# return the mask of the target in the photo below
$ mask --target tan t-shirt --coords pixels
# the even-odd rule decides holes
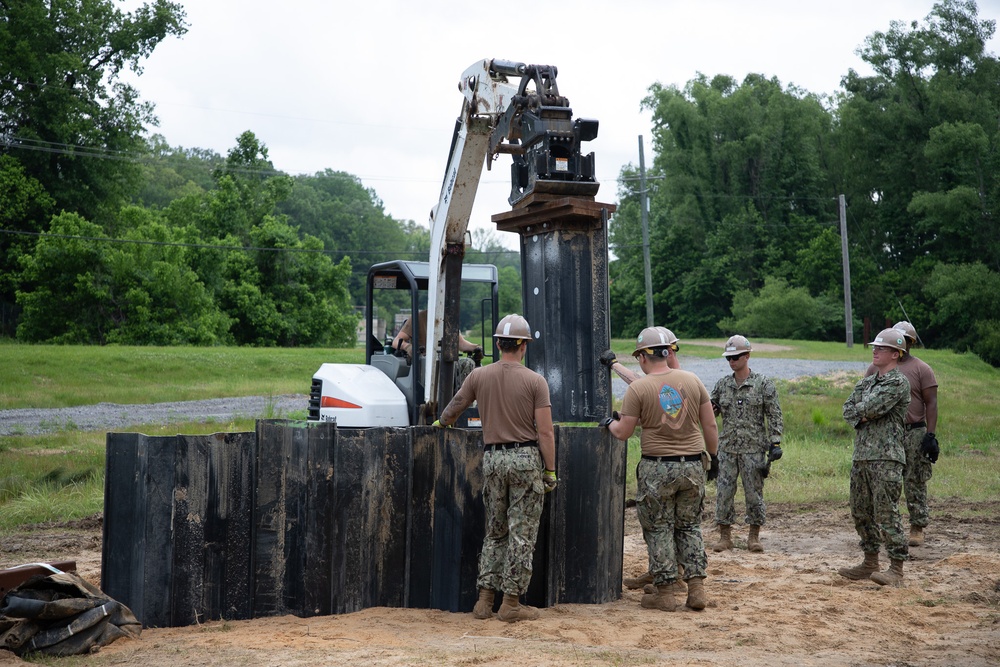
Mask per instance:
[[[473,370],[442,414],[442,422],[452,423],[465,408],[477,400],[482,419],[484,444],[531,441],[539,439],[534,418],[535,409],[551,406],[548,384],[542,376],[519,363],[503,360]]]
[[[701,380],[693,373],[678,369],[672,369],[667,373],[646,375],[630,384],[626,392],[621,411],[623,415],[637,417],[642,428],[640,439],[642,454],[650,456],[671,456],[699,454],[706,449],[700,423],[700,406],[710,400],[708,392]]]
[[[426,347],[427,327],[427,310],[420,310],[418,313],[418,320],[421,339],[418,347]],[[412,339],[413,335],[412,330],[412,318],[408,318],[401,328],[399,333],[404,334]]]

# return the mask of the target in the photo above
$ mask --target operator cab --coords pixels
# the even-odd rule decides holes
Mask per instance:
[[[425,332],[420,330],[420,318],[413,315],[426,309],[430,267],[427,262],[394,260],[371,266],[368,274],[366,294],[366,340],[365,363],[382,371],[405,396],[410,424],[419,423],[421,405],[425,402],[425,389],[423,385],[424,351],[417,342],[426,339]],[[460,329],[480,331],[476,337],[468,340],[482,347],[485,356],[491,360],[498,358],[498,352],[493,342],[492,335],[498,321],[498,272],[496,266],[484,264],[462,264],[462,272]],[[409,358],[393,349],[391,343],[396,331],[381,341],[375,332],[373,312],[383,290],[405,291],[408,296],[412,348]],[[455,422],[458,427],[477,427],[481,425],[477,406],[472,406]]]

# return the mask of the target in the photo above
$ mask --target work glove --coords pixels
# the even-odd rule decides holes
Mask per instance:
[[[545,491],[545,493],[549,493],[556,488],[558,482],[555,471],[546,469],[543,472],[542,479]]]
[[[934,433],[928,432],[924,436],[921,443],[921,453],[927,460],[933,464],[938,460],[940,451],[938,442]]]
[[[768,463],[781,459],[783,452],[780,446],[780,443],[770,444],[770,446],[767,459]]]
[[[600,425],[602,428],[608,428],[611,422],[620,420],[620,415],[617,411],[613,411],[612,416],[606,418],[601,420]]]
[[[719,472],[719,466],[718,457],[716,454],[712,454],[710,467],[706,473],[706,477],[708,481],[716,480],[718,476]]]
[[[601,353],[598,358],[601,364],[609,368],[617,361],[616,355],[612,350],[608,349]]]
[[[446,425],[440,422],[439,418],[438,420],[433,421],[432,426],[433,426],[437,428],[452,428],[452,425]]]
[[[760,474],[763,479],[766,479],[769,475],[771,467],[771,462],[769,459],[759,470]]]
[[[473,360],[478,363],[484,358],[484,351],[481,346],[477,346],[471,353],[470,355]]]

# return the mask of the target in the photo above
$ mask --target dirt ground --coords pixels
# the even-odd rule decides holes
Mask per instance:
[[[883,588],[870,581],[853,583],[838,576],[835,569],[861,560],[848,509],[839,505],[769,506],[769,520],[762,533],[766,553],[750,554],[746,549],[746,527],[738,527],[737,549],[719,554],[709,551],[709,609],[668,613],[639,608],[640,592],[624,590],[620,601],[599,605],[562,605],[542,610],[540,620],[511,624],[434,610],[375,608],[344,615],[303,619],[290,616],[244,621],[220,621],[192,627],[144,630],[139,640],[121,640],[86,658],[71,658],[73,665],[141,665],[145,667],[177,667],[181,665],[234,665],[313,666],[337,664],[389,665],[499,665],[568,667],[581,665],[864,666],[1000,666],[1000,501],[985,505],[941,500],[932,504],[932,521],[925,546],[912,548],[903,588]],[[74,559],[84,577],[99,585],[101,549],[100,518],[65,526],[42,526],[2,539],[0,568],[46,559]],[[646,551],[633,507],[626,511],[625,573],[638,574],[646,569]],[[0,651],[0,666],[23,664],[15,656]],[[705,531],[708,542],[715,538],[714,530]],[[712,508],[706,507],[706,530]]]

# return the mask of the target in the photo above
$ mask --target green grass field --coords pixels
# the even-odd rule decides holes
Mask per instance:
[[[0,343],[0,409],[31,407],[52,408],[106,402],[129,404],[253,395],[307,394],[312,374],[322,362],[361,362],[362,350],[223,348],[156,348],[5,345]],[[26,524],[80,518],[102,511],[105,433],[82,431],[70,427],[40,436],[16,435],[0,436],[0,533]],[[954,497],[976,502],[1000,498],[1000,417],[995,396],[1000,388],[1000,372],[973,356],[923,349],[915,354],[933,366],[940,385],[938,435],[943,452],[928,488],[932,497]],[[853,432],[841,418],[842,405],[857,378],[842,375],[777,382],[785,420],[784,459],[774,464],[765,492],[768,501],[789,503],[846,502]],[[756,356],[861,361],[871,359],[863,345],[847,348],[844,344],[761,340],[789,348],[779,352],[754,352]],[[193,434],[254,430],[254,418],[232,422],[181,423],[132,429],[152,435]],[[719,348],[682,341],[680,356],[718,357]],[[634,497],[634,469],[639,453],[638,437],[629,442],[628,497]],[[628,355],[634,346],[631,340],[615,340],[613,346],[619,355]],[[279,416],[295,419],[305,418],[304,413]]]

